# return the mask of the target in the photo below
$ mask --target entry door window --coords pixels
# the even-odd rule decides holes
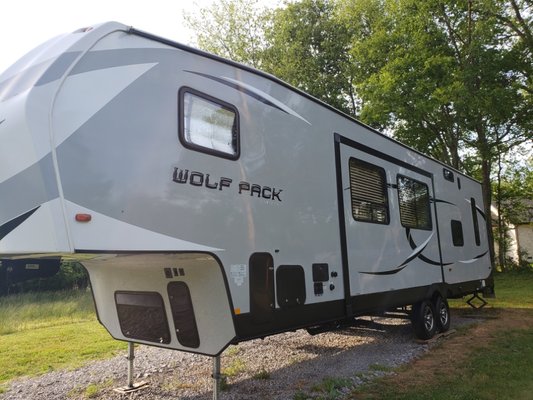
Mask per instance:
[[[428,186],[423,183],[404,176],[398,176],[397,180],[400,215],[400,219],[403,226],[410,228],[428,230],[432,230],[432,225],[430,209],[430,199]]]

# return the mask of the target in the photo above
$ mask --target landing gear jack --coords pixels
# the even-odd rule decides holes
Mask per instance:
[[[219,400],[219,398],[221,387],[221,382],[223,378],[223,376],[221,373],[221,369],[220,356],[216,356],[212,358],[213,362],[213,370],[212,374],[213,382],[213,400]]]
[[[134,352],[134,342],[128,342],[128,354],[126,358],[128,361],[128,381],[126,386],[120,387],[113,390],[117,392],[124,394],[134,392],[148,386],[148,383],[144,381],[138,382],[134,382],[134,361],[135,357]]]

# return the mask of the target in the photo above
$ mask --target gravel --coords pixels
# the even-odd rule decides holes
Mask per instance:
[[[414,338],[409,321],[399,319],[379,318],[362,318],[359,326],[313,336],[302,330],[272,336],[262,340],[255,340],[228,347],[221,357],[222,371],[226,376],[221,399],[283,399],[324,397],[326,393],[340,399],[354,387],[376,377],[391,373],[395,367],[407,363],[427,351],[431,345],[418,343]],[[138,391],[126,394],[116,393],[114,389],[127,384],[127,361],[124,354],[107,360],[93,362],[74,371],[55,371],[36,377],[18,379],[10,382],[6,392],[0,396],[1,400],[60,399],[139,399],[148,400],[177,399],[195,400],[212,398],[212,359],[204,356],[145,346],[138,346],[135,353],[135,382],[144,381],[149,384]],[[453,326],[476,322],[454,316]]]

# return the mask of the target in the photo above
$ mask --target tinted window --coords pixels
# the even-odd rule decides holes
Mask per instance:
[[[350,186],[352,213],[353,218],[359,221],[385,224],[389,224],[389,216],[386,177],[385,169],[350,157],[349,164]]]
[[[403,226],[417,229],[432,230],[432,225],[430,211],[429,191],[427,185],[412,179],[402,176],[398,176],[397,180],[398,188],[398,193],[400,213],[400,219]]]
[[[451,225],[452,239],[454,246],[463,246],[464,244],[463,231],[461,222],[457,220],[451,220]]]

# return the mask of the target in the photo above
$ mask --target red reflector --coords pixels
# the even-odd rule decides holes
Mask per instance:
[[[87,222],[91,221],[92,217],[90,214],[83,214],[79,213],[81,214],[76,214],[75,219],[76,221],[81,222]]]

